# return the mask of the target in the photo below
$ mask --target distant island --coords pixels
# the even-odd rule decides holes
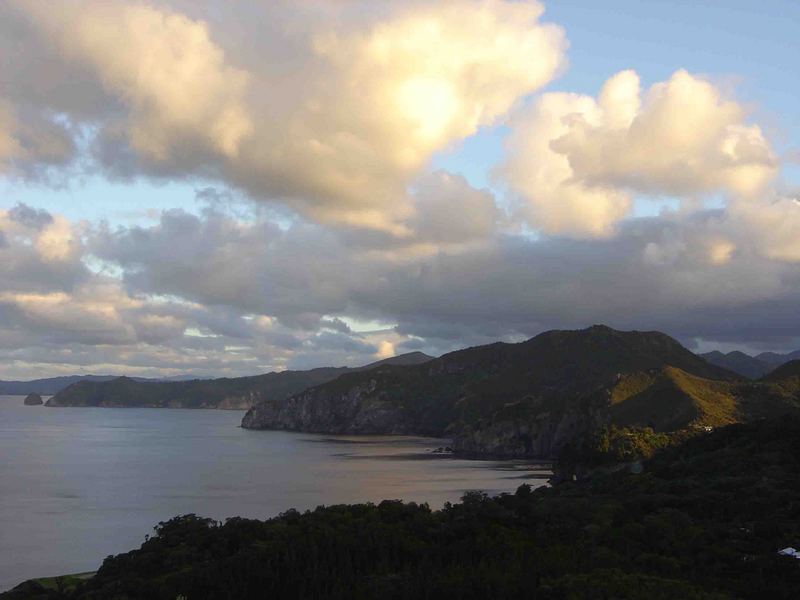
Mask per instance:
[[[388,365],[415,365],[429,361],[433,358],[421,352],[412,352],[358,367],[325,367],[307,370],[273,372],[261,375],[246,377],[180,381],[151,381],[125,377],[119,377],[108,380],[85,380],[76,382],[55,394],[45,404],[50,407],[77,407],[81,406],[116,407],[247,409],[262,400],[281,400],[313,386],[326,383],[344,374],[366,371]]]
[[[600,445],[609,453],[623,444],[641,445],[641,455],[650,455],[652,447],[667,445],[677,435],[797,411],[800,407],[800,360],[786,363],[773,373],[755,382],[705,360],[662,332],[619,331],[600,325],[583,330],[546,332],[519,344],[498,343],[457,351],[415,366],[382,365],[369,371],[347,374],[284,399],[271,398],[256,403],[243,418],[242,427],[325,433],[370,434],[410,434],[452,437],[455,452],[482,457],[558,457],[570,453],[578,464],[596,456]]]
[[[31,393],[25,397],[24,401],[24,405],[29,406],[35,406],[43,404],[43,400],[40,395],[35,393]]]

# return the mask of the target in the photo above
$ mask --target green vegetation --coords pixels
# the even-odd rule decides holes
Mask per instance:
[[[612,425],[611,427],[604,429],[597,437],[587,461],[591,465],[624,463],[638,460],[651,458],[657,451],[670,445],[671,437],[664,433],[655,433],[652,428],[635,429],[621,428]]]
[[[611,419],[616,425],[648,425],[663,431],[675,430],[694,425],[721,426],[739,421],[737,398],[737,391],[743,382],[712,380],[698,377],[672,366],[666,366],[655,371],[639,372],[621,377],[611,390]]]
[[[388,500],[376,505],[331,506],[304,513],[290,511],[268,521],[231,519],[222,524],[188,514],[158,525],[155,535],[135,551],[106,559],[96,576],[68,592],[41,590],[35,594],[7,593],[0,599],[45,598],[65,600],[122,599],[299,598],[423,599],[476,598],[698,600],[795,598],[800,585],[800,565],[796,559],[777,555],[779,548],[800,545],[800,419],[793,417],[730,426],[694,436],[660,451],[644,463],[642,473],[614,472],[583,481],[533,490],[524,485],[513,494],[491,498],[479,493],[468,493],[462,501],[435,512],[423,505]],[[617,444],[625,458],[627,439],[634,445],[663,441],[657,433],[617,429],[599,441],[610,449]]]

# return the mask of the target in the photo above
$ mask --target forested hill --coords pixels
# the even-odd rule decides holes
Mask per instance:
[[[126,377],[120,377],[107,381],[81,381],[70,386],[55,395],[47,402],[47,406],[153,407],[166,408],[204,408],[247,409],[260,399],[282,399],[302,391],[309,387],[329,382],[343,374],[368,370],[387,365],[411,365],[425,362],[433,358],[421,352],[413,352],[355,368],[341,367],[325,367],[308,370],[274,372],[250,377],[226,378],[169,382],[142,381]]]
[[[533,490],[523,485],[515,494],[491,498],[475,493],[440,511],[388,499],[378,505],[333,506],[303,513],[291,511],[265,522],[236,518],[222,524],[189,515],[160,524],[140,549],[106,559],[96,576],[63,593],[43,590],[36,582],[25,583],[0,599],[100,600],[109,598],[188,599],[406,599],[422,600],[531,598],[541,600],[596,599],[659,600],[794,599],[800,586],[800,560],[777,554],[780,549],[800,546],[800,420],[789,417],[731,426],[694,437],[644,463],[640,473],[616,472],[586,481]]]
[[[268,400],[257,404],[243,417],[243,427],[335,433],[396,433],[452,436],[455,450],[473,455],[554,457],[567,445],[572,445],[610,426],[640,428],[649,427],[660,433],[695,427],[717,426],[794,410],[799,400],[791,394],[774,393],[773,388],[750,382],[728,370],[712,365],[661,332],[618,331],[602,325],[582,330],[546,332],[519,344],[498,343],[454,352],[421,365],[401,369],[387,366],[365,373],[349,374],[283,400]]]

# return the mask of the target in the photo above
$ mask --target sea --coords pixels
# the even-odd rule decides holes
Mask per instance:
[[[479,490],[491,494],[512,492],[525,482],[534,487],[545,485],[550,473],[549,464],[524,461],[469,460],[435,452],[449,440],[406,436],[341,436],[246,430],[239,426],[244,411],[118,408],[56,408],[23,405],[23,396],[0,396],[0,592],[30,578],[97,570],[105,557],[138,548],[159,521],[190,513],[219,520],[234,516],[266,519],[289,509],[308,510],[317,506],[399,499],[429,504],[433,509],[458,500],[466,491]]]

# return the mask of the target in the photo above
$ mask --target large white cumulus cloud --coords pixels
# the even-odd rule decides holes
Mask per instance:
[[[533,225],[549,233],[582,236],[609,236],[620,219],[629,214],[634,194],[696,198],[719,192],[729,199],[758,198],[777,172],[777,161],[759,126],[746,123],[747,111],[708,81],[680,69],[664,82],[658,82],[642,93],[637,73],[625,70],[608,79],[597,98],[565,93],[547,93],[515,117],[507,144],[508,158],[501,171],[525,203],[524,212]]]
[[[45,84],[54,101],[41,97],[42,111],[61,111],[94,134],[96,158],[111,172],[214,177],[247,190],[256,198],[281,200],[313,219],[409,234],[402,221],[413,217],[415,207],[406,189],[434,153],[503,118],[518,100],[551,80],[564,62],[565,40],[559,27],[540,24],[541,4],[503,0],[450,0],[434,3],[340,3],[339,13],[361,7],[367,18],[336,19],[337,5],[327,6],[328,21],[308,18],[308,3],[280,2],[260,8],[249,7],[253,21],[265,23],[266,31],[244,27],[248,43],[236,43],[202,19],[184,13],[167,2],[136,3],[119,0],[85,0],[54,5],[42,0],[15,0],[2,8],[1,16],[31,29],[23,44],[7,48],[9,52],[25,53],[32,39],[38,40],[35,52],[73,72],[85,87],[97,88],[96,94],[74,89],[74,81],[49,78]],[[15,141],[0,117],[0,158],[14,158]],[[34,70],[22,72],[7,65],[8,76],[27,81],[50,74]],[[284,26],[267,26],[274,19]]]
[[[241,99],[249,78],[246,73],[226,65],[224,52],[211,41],[208,29],[203,22],[193,21],[182,14],[137,3],[128,4],[111,0],[85,2],[79,5],[28,0],[18,3],[33,24],[54,46],[59,57],[67,62],[86,67],[103,90],[118,100],[127,110],[124,129],[125,138],[134,150],[148,160],[156,162],[173,160],[176,153],[193,144],[204,150],[235,157],[241,142],[253,128]]]

